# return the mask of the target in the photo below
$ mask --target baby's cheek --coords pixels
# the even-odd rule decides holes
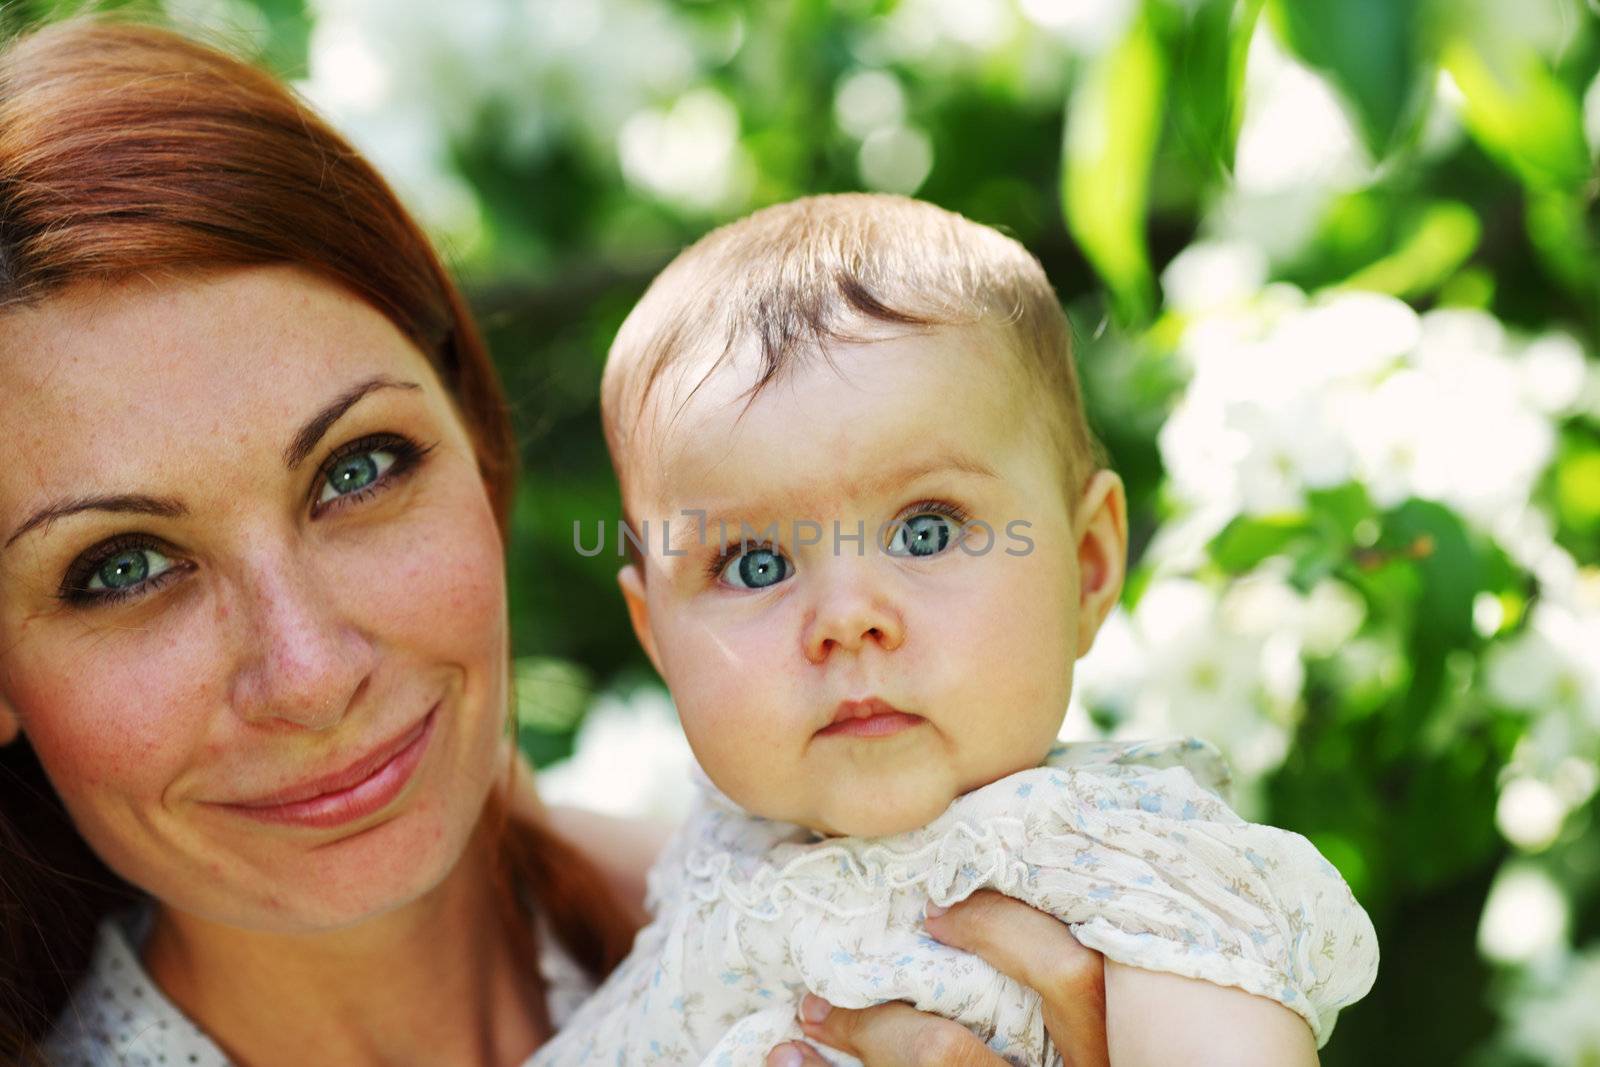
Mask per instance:
[[[991,569],[983,586],[969,590],[972,602],[948,607],[950,648],[964,650],[958,654],[970,667],[964,682],[978,689],[986,704],[1003,706],[1007,711],[1003,721],[1028,737],[1050,727],[1046,721],[1064,713],[1069,693],[1076,614],[1068,577],[1059,561],[1030,556],[985,560]]]
[[[670,671],[673,696],[685,729],[694,743],[709,749],[738,749],[750,744],[761,729],[762,685],[741,671],[718,666],[713,658],[717,649],[680,649],[680,669]]]
[[[798,710],[791,665],[785,664],[759,636],[731,628],[722,629],[713,640],[711,628],[691,622],[680,622],[668,627],[669,635],[662,647],[667,678],[687,737],[705,771],[720,788],[746,807],[764,807],[771,794],[784,791],[784,769],[793,764],[797,748],[810,733],[804,729],[804,711]]]

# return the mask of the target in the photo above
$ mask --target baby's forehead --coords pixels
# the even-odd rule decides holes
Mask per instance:
[[[627,489],[660,504],[681,504],[685,499],[791,488],[796,496],[824,497],[844,482],[862,482],[885,470],[917,468],[923,460],[948,459],[956,469],[987,467],[985,454],[1015,449],[1031,403],[1018,356],[997,330],[970,327],[940,327],[877,333],[868,340],[818,346],[798,354],[769,379],[755,346],[737,346],[724,357],[702,356],[677,363],[657,382],[633,431],[623,474]]]

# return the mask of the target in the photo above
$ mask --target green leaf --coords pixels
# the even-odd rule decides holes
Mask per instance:
[[[1120,316],[1127,322],[1147,322],[1153,306],[1153,279],[1144,235],[1151,165],[1160,129],[1165,66],[1148,18],[1140,15],[1120,43],[1092,61],[1068,103],[1062,193],[1066,222],[1089,260],[1110,288]]]
[[[1600,252],[1600,239],[1590,215],[1591,195],[1587,190],[1530,189],[1526,206],[1526,226],[1530,241],[1549,275],[1573,292],[1579,294],[1593,306],[1600,306],[1600,268],[1596,265]]]
[[[1212,541],[1210,551],[1213,561],[1228,574],[1239,574],[1249,571],[1266,559],[1284,552],[1290,544],[1308,531],[1301,515],[1259,517],[1241,516],[1231,521]]]
[[[1443,49],[1443,64],[1464,97],[1462,116],[1467,129],[1479,144],[1532,190],[1578,190],[1588,181],[1594,170],[1585,138],[1581,109],[1573,93],[1559,81],[1533,46],[1513,40],[1476,41],[1461,33],[1450,40]]]
[[[580,665],[557,657],[532,656],[517,659],[514,664],[514,686],[517,720],[520,725],[550,733],[568,732],[575,728],[587,710],[595,688],[591,674]]]
[[[1274,16],[1287,44],[1303,61],[1325,74],[1339,90],[1352,111],[1364,143],[1376,160],[1390,154],[1418,125],[1431,89],[1433,65],[1422,60],[1425,0],[1276,0]]]
[[[1574,449],[1559,462],[1555,474],[1556,501],[1563,522],[1575,529],[1582,531],[1600,529],[1600,449],[1591,445]]]
[[[273,67],[280,75],[287,77],[303,77],[307,71],[311,18],[304,0],[251,0],[255,7],[266,17],[271,35],[265,53]]]
[[[1249,43],[1265,0],[1205,0],[1194,6],[1178,4],[1176,33],[1170,46],[1172,121],[1179,143],[1208,176],[1219,177],[1231,172],[1242,116],[1242,95]]]
[[[1410,556],[1423,583],[1416,604],[1415,628],[1432,648],[1464,647],[1473,641],[1472,606],[1476,594],[1485,587],[1483,564],[1462,521],[1452,510],[1434,502],[1413,498],[1401,505],[1387,519],[1381,544]]]
[[[1343,548],[1355,540],[1358,525],[1374,517],[1374,507],[1364,483],[1352,480],[1335,486],[1309,489],[1306,494],[1308,509],[1323,537]]]
[[[1430,205],[1410,233],[1396,250],[1350,276],[1341,286],[1387,293],[1402,298],[1412,299],[1431,293],[1448,280],[1477,248],[1483,230],[1477,215],[1465,204],[1448,201]]]

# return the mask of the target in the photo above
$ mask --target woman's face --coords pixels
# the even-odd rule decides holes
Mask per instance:
[[[0,742],[23,731],[82,833],[109,866],[171,907],[229,925],[280,931],[331,929],[407,902],[439,883],[460,859],[503,757],[507,649],[502,542],[465,428],[427,360],[383,315],[339,288],[299,268],[259,267],[167,280],[81,286],[0,317],[0,448]]]

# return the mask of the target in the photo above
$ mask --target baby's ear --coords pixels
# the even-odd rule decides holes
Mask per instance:
[[[642,647],[658,674],[665,678],[657,651],[653,631],[651,627],[644,574],[638,563],[628,563],[619,570],[618,579],[627,607],[634,632]]]
[[[1100,627],[1119,601],[1125,577],[1128,541],[1125,494],[1121,478],[1113,471],[1102,469],[1091,478],[1079,503],[1077,556],[1079,573],[1078,638],[1077,656],[1081,657],[1089,652]]]

